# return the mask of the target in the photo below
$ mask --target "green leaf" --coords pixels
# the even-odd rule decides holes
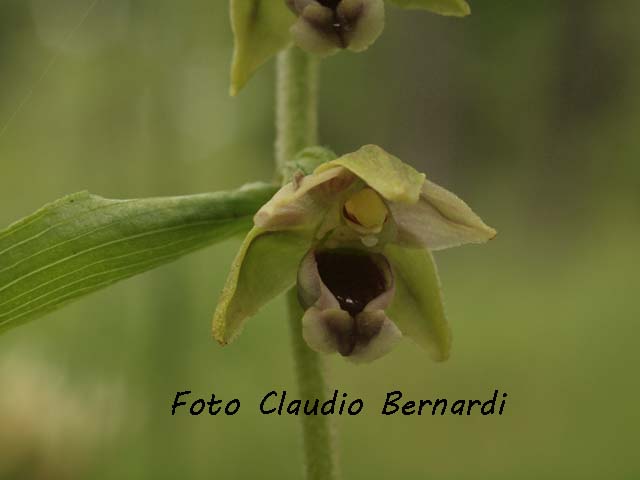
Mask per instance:
[[[235,45],[231,71],[231,81],[230,94],[235,96],[260,66],[281,50],[287,47],[292,42],[290,28],[296,19],[293,13],[288,8],[284,0],[231,0],[230,4],[231,18],[231,23],[234,35]]]
[[[395,285],[396,289],[394,299],[387,311],[389,318],[394,321],[402,333],[427,350],[436,361],[445,361],[449,356],[451,341],[451,332],[446,319],[438,274],[432,255],[428,250],[404,248],[400,246],[388,244],[384,253],[394,269]]]
[[[251,229],[253,213],[277,191],[273,186],[265,184],[252,184],[235,191],[176,197],[124,200],[110,200],[84,192],[70,195],[52,203],[0,232],[0,332],[47,313],[70,301],[126,278],[169,262],[185,254]]]
[[[439,14],[449,16],[466,16],[472,12],[469,5],[465,0],[389,0],[394,4],[402,8],[409,9],[424,9]]]
[[[290,288],[295,284],[299,265],[304,255],[311,246],[309,238],[296,232],[284,231],[267,232],[255,226],[248,234],[234,260],[214,316],[212,330],[214,338],[223,345],[228,344],[239,334],[246,319],[253,315],[269,301]]]

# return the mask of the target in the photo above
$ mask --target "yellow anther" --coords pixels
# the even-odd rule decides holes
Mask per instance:
[[[344,205],[344,214],[346,219],[360,227],[372,232],[379,232],[387,218],[388,214],[388,209],[379,194],[369,187],[365,187],[351,196]]]

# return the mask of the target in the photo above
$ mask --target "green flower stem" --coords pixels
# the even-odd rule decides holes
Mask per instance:
[[[277,91],[276,124],[277,129],[276,158],[278,176],[283,183],[290,179],[285,178],[286,164],[294,158],[295,154],[304,148],[317,143],[317,61],[301,50],[293,46],[278,55],[277,72]],[[297,379],[301,398],[324,398],[326,391],[321,360],[318,354],[309,349],[303,340],[301,320],[303,313],[298,302],[295,289],[287,293],[288,311],[292,336],[293,353]],[[334,451],[332,447],[331,429],[328,416],[301,416],[303,433],[306,476],[308,480],[332,480],[336,478],[336,467]]]
[[[296,292],[294,288],[287,293],[288,312],[291,330],[293,351],[296,367],[296,374],[299,388],[300,398],[306,399],[321,398],[325,395],[326,390],[321,359],[318,354],[311,350],[304,341],[302,335],[302,324],[301,320],[303,313],[298,301]],[[332,445],[332,432],[329,417],[323,415],[311,416],[301,415],[301,419],[303,431],[306,478],[310,480],[331,480],[337,478],[335,452]]]
[[[276,155],[277,173],[281,182],[286,183],[289,179],[282,176],[287,162],[292,161],[295,155],[301,150],[317,143],[317,60],[298,48],[291,47],[278,55],[277,64],[276,131]]]

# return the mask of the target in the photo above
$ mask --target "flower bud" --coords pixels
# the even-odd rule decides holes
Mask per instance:
[[[381,33],[384,27],[384,0],[285,0],[290,9],[297,15],[298,19],[291,29],[292,34],[298,46],[312,53],[324,56],[331,55],[342,49],[348,49],[355,52],[359,52],[368,48],[377,38]]]

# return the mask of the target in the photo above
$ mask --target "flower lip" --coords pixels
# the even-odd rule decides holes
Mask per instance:
[[[341,308],[353,316],[361,313],[370,302],[388,290],[391,282],[380,264],[380,260],[367,253],[349,249],[333,249],[321,251],[316,253],[317,268],[322,281],[335,297]]]
[[[342,247],[333,249],[310,250],[301,263],[298,276],[298,298],[305,311],[302,321],[305,341],[314,350],[324,353],[337,352],[355,362],[367,362],[386,354],[402,335],[400,331],[386,315],[384,311],[393,299],[395,291],[395,283],[390,263],[383,254],[355,248]]]
[[[292,33],[299,46],[313,53],[325,56],[335,53],[340,49],[349,49],[353,51],[363,51],[381,34],[384,24],[384,5],[383,0],[285,0],[286,5],[300,18],[292,28]]]

